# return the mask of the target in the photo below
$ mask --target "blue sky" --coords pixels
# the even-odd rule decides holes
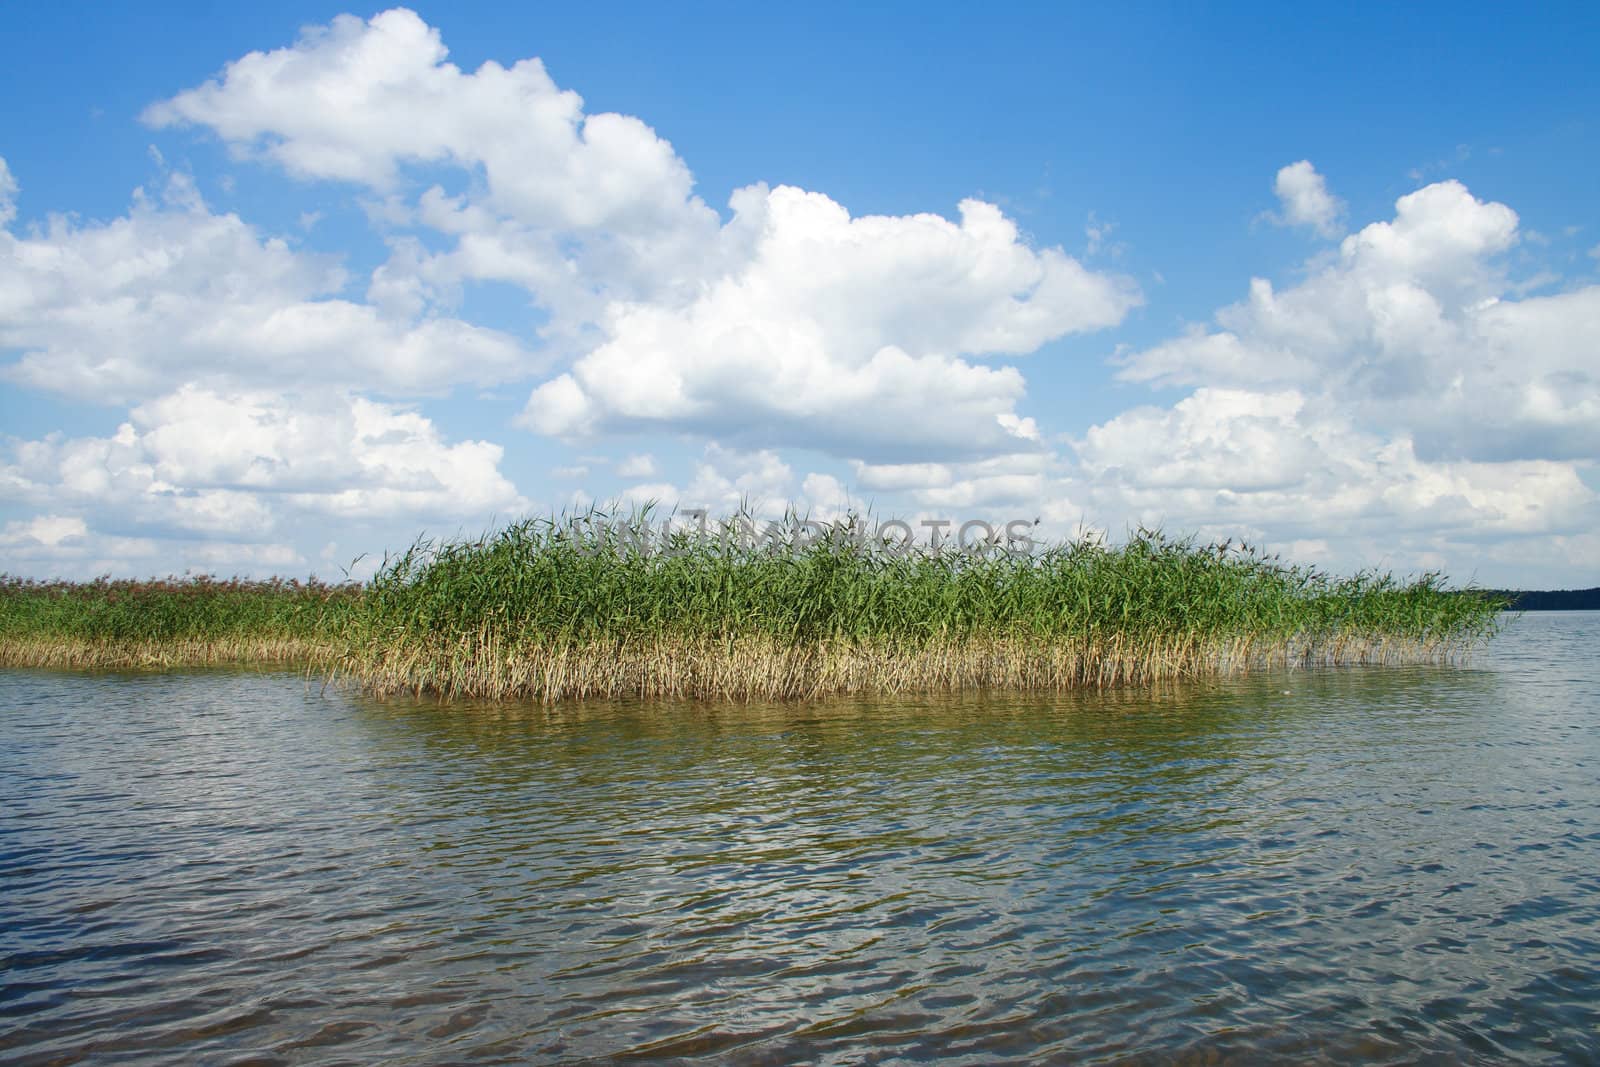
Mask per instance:
[[[1487,584],[1571,586],[1600,583],[1600,186],[1597,182],[1600,16],[1582,5],[1546,6],[1517,21],[1486,5],[1353,6],[1316,14],[1260,6],[1016,7],[997,13],[927,5],[810,7],[803,16],[732,5],[588,10],[461,4],[390,11],[307,4],[235,11],[194,5],[29,8],[8,15],[7,117],[0,128],[0,571],[76,576],[193,570],[326,575],[428,532],[478,531],[496,520],[620,497],[730,510],[741,500],[960,520],[1041,516],[1053,534],[1144,524],[1253,541],[1332,568],[1440,569]]]

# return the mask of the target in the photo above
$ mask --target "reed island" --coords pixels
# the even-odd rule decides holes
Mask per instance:
[[[470,540],[418,541],[363,583],[219,580],[207,577],[77,583],[0,579],[0,665],[108,669],[232,664],[299,667],[383,695],[406,693],[542,701],[604,697],[782,700],[830,694],[983,688],[1038,689],[1131,685],[1281,666],[1449,661],[1467,655],[1494,632],[1504,597],[1448,587],[1439,573],[1404,579],[1376,571],[1337,577],[1236,543],[1207,544],[1140,529],[1118,544],[1088,538],[1015,551],[998,533],[975,545],[912,548],[889,537],[864,536],[861,516],[757,531],[731,520],[714,531],[664,527],[652,540],[648,517],[601,523],[591,513],[583,522],[532,518]]]

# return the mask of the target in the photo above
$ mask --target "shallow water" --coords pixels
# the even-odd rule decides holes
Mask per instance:
[[[1139,693],[975,696],[747,707],[617,704],[551,709],[362,699],[284,675],[0,673],[0,1057],[8,1062],[392,1063],[626,1061],[706,1055],[734,1063],[1009,1062],[1570,1062],[1600,1055],[1600,613],[1526,615],[1471,667],[1320,670]]]

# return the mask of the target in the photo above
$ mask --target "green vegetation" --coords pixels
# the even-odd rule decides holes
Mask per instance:
[[[226,663],[331,663],[347,615],[360,599],[359,586],[276,580],[263,582],[221,581],[206,576],[150,581],[39,582],[0,576],[0,666],[54,666],[80,668],[161,667]]]
[[[551,700],[566,696],[692,696],[730,699],[803,697],[826,692],[981,687],[1057,688],[1151,682],[1157,679],[1246,670],[1271,663],[1391,662],[1446,659],[1465,653],[1492,632],[1500,602],[1474,594],[1447,592],[1435,573],[1407,583],[1378,573],[1335,579],[1237,545],[1203,546],[1142,531],[1120,547],[1082,540],[1030,554],[893,553],[852,537],[856,517],[802,548],[722,537],[674,536],[670,552],[635,552],[627,539],[589,536],[551,520],[530,520],[473,541],[417,545],[382,568],[353,613],[339,672],[378,692],[409,691]]]
[[[855,535],[857,518],[804,546],[675,532],[665,550],[640,551],[634,540],[546,519],[525,521],[472,541],[414,544],[362,587],[188,579],[163,582],[0,583],[0,663],[99,666],[257,661],[306,663],[374,691],[552,700],[588,696],[688,696],[717,699],[796,698],[831,692],[986,687],[1052,688],[1128,684],[1289,664],[1446,660],[1465,654],[1493,632],[1502,600],[1474,592],[1449,592],[1435,573],[1407,582],[1376,573],[1338,579],[1235,545],[1206,546],[1142,531],[1120,546],[1080,540],[1029,554],[890,551]]]

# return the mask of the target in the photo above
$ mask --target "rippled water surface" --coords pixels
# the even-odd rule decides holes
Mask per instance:
[[[366,700],[287,676],[241,673],[117,676],[0,671],[0,1059],[9,1062],[387,1063],[572,1062],[711,1056],[727,1062],[1322,1062],[1594,1061],[1600,1043],[1600,613],[1528,614],[1470,667],[1303,671],[1147,693],[971,696],[748,707],[624,704],[555,709]]]

